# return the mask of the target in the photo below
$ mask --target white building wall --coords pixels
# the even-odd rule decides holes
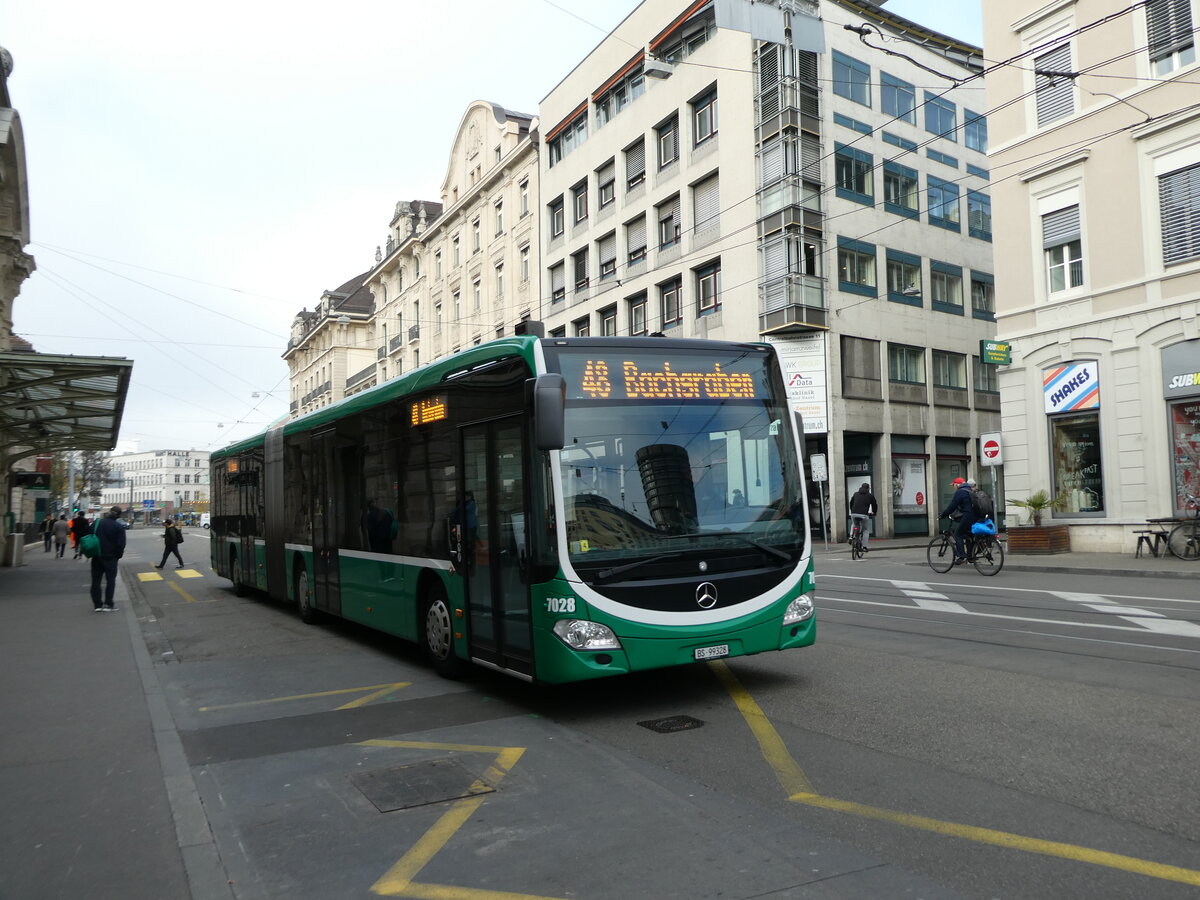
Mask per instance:
[[[140,512],[148,508],[159,514],[174,514],[190,508],[191,503],[210,501],[209,472],[209,452],[193,450],[158,450],[137,453],[114,455],[109,458],[112,482],[122,482],[121,486],[113,486],[102,491],[101,502],[102,509],[114,506],[133,509]]]

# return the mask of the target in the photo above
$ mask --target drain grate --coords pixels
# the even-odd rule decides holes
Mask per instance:
[[[445,758],[364,773],[350,777],[350,782],[381,812],[389,812],[494,792],[495,788],[488,785],[454,759]]]
[[[687,715],[680,715],[656,719],[641,721],[638,725],[658,733],[664,734],[696,729],[705,725],[703,721]]]

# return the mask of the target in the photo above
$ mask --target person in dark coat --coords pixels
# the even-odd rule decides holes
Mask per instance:
[[[164,524],[164,538],[165,544],[163,556],[159,564],[154,568],[163,568],[169,556],[173,553],[178,561],[177,568],[185,566],[177,546],[183,541],[182,535],[178,527],[174,525],[172,519],[167,519]]]
[[[53,534],[53,528],[55,520],[52,514],[47,513],[39,528],[39,533],[42,536],[44,544],[44,552],[50,553]]]
[[[117,521],[121,513],[120,507],[114,506],[106,515],[98,519],[94,531],[100,546],[100,555],[91,559],[91,597],[95,611],[112,612],[115,608],[113,600],[118,572],[118,561],[123,555],[126,544],[125,527]],[[101,601],[100,583],[102,578],[106,579],[103,603]]]
[[[940,513],[940,517],[949,517],[957,520],[957,527],[955,531],[955,565],[966,563],[966,555],[964,543],[964,536],[970,533],[970,528],[976,521],[970,495],[970,487],[963,478],[955,478],[952,483],[955,488],[955,492],[948,506]],[[954,513],[961,513],[961,517],[956,519]]]
[[[851,496],[849,507],[853,527],[856,522],[861,522],[861,530],[863,551],[867,552],[870,533],[870,519],[878,512],[878,503],[871,490],[869,483],[861,483],[860,489]]]
[[[71,521],[71,532],[72,544],[74,551],[74,558],[78,559],[81,555],[79,544],[80,539],[84,536],[92,533],[92,526],[81,510]]]

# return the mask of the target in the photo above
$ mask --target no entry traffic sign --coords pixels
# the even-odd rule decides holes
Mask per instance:
[[[982,457],[981,463],[986,466],[994,466],[1002,464],[1002,454],[1001,433],[988,433],[980,436]]]

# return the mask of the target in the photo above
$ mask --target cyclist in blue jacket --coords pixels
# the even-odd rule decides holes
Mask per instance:
[[[955,537],[955,566],[966,562],[966,553],[964,543],[964,536],[969,533],[976,520],[971,499],[971,490],[976,482],[959,477],[952,481],[955,491],[948,506],[940,513],[940,517],[949,517],[956,522]]]

